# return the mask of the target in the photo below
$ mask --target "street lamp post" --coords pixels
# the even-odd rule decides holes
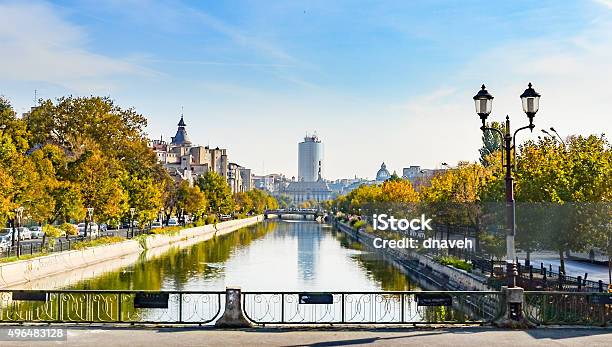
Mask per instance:
[[[134,234],[134,227],[133,222],[135,210],[136,209],[132,207],[129,209],[130,213],[130,231],[131,235],[130,238],[133,238]]]
[[[85,227],[84,237],[87,238],[88,234],[88,229],[92,228],[91,227],[92,220],[94,209],[93,207],[88,207],[87,210],[88,217],[88,221]]]
[[[479,116],[482,122],[480,129],[484,132],[491,131],[498,134],[502,141],[502,166],[505,170],[506,209],[506,242],[507,252],[506,259],[508,279],[509,281],[508,286],[511,288],[516,286],[516,278],[517,272],[516,267],[515,244],[514,239],[516,230],[515,217],[515,206],[512,170],[515,156],[516,142],[516,137],[519,132],[526,129],[533,131],[534,126],[533,119],[539,108],[539,104],[540,94],[533,89],[530,82],[527,88],[520,97],[522,101],[523,110],[526,114],[530,124],[519,128],[511,135],[509,116],[506,117],[505,132],[486,126],[486,121],[492,110],[492,101],[494,97],[487,91],[483,83],[481,89],[473,98],[475,102],[476,112]]]
[[[16,238],[17,243],[16,256],[19,257],[21,252],[20,242],[21,236],[21,224],[24,208],[21,206],[16,209],[15,209],[17,224],[17,234]]]

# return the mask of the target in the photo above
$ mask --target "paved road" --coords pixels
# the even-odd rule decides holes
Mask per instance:
[[[363,346],[367,345],[386,346],[451,346],[456,347],[467,346],[471,347],[478,346],[512,347],[523,346],[574,346],[585,347],[610,346],[612,341],[612,329],[565,328],[561,329],[534,329],[526,331],[503,330],[483,327],[457,328],[426,328],[345,330],[279,329],[227,330],[217,330],[206,328],[151,328],[147,329],[125,328],[80,328],[69,328],[67,341],[50,343],[46,342],[3,342],[2,346],[47,346],[51,345],[72,346],[96,346],[105,345],[133,347],[138,346],[292,346]]]
[[[593,264],[585,261],[569,260],[565,259],[566,274],[575,277],[580,276],[584,277],[585,273],[589,273],[587,279],[593,281],[603,280],[607,284],[609,279],[608,271],[608,267],[604,265]],[[558,254],[550,253],[540,253],[532,255],[531,259],[531,263],[535,268],[539,268],[540,263],[544,263],[544,266],[548,268],[550,264],[552,266],[553,272],[558,272],[558,268],[560,265]],[[524,259],[518,259],[524,265]]]

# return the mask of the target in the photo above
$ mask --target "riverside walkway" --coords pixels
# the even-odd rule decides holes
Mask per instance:
[[[266,328],[239,330],[218,330],[207,328],[144,328],[122,327],[69,327],[67,341],[57,342],[2,342],[2,346],[38,346],[48,345],[71,346],[99,346],[103,344],[115,346],[259,346],[359,346],[367,345],[380,346],[451,346],[455,347],[468,346],[493,346],[499,347],[508,346],[587,346],[591,347],[609,346],[612,339],[612,328],[545,328],[526,330],[506,330],[482,327],[455,328],[421,328],[401,329],[395,328],[363,329],[353,328],[349,330],[338,328],[321,329],[303,328],[282,329]]]

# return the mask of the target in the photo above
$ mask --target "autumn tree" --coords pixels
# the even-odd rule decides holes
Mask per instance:
[[[205,174],[206,175],[199,176],[196,184],[205,195],[208,201],[209,206],[209,210],[215,213],[230,214],[234,209],[234,202],[231,189],[224,177],[214,172],[210,171]]]
[[[129,210],[128,201],[128,195],[121,184],[125,174],[118,162],[109,158],[105,158],[99,149],[93,149],[86,152],[75,161],[68,164],[68,176],[71,181],[76,183],[83,201],[84,207],[93,207],[96,219],[104,221],[111,219],[116,220],[125,214]]]
[[[422,209],[432,216],[436,222],[447,225],[469,226],[475,229],[476,250],[480,252],[481,240],[487,240],[493,242],[499,242],[497,237],[484,238],[483,234],[492,232],[486,229],[490,223],[483,223],[483,217],[486,213],[483,209],[483,195],[496,180],[492,170],[477,163],[460,163],[457,168],[446,170],[434,176],[430,181],[429,185],[422,187],[421,192],[422,202]],[[493,245],[488,245],[491,250],[496,247]]]
[[[179,216],[182,219],[185,213],[198,217],[205,213],[208,208],[208,201],[204,193],[200,190],[199,186],[191,186],[188,181],[182,181],[178,186],[176,193],[176,202],[177,212],[180,212]]]
[[[609,224],[610,216],[609,206],[604,203],[612,201],[612,186],[609,182],[612,175],[612,161],[610,144],[604,136],[570,136],[564,144],[549,138],[541,139],[537,142],[527,142],[521,149],[517,158],[517,197],[521,202],[545,204],[536,230],[543,241],[543,246],[555,249],[559,254],[561,271],[565,271],[564,253],[571,250],[580,251],[592,246],[601,245],[602,240],[609,239],[610,229],[605,226]]]
[[[82,153],[87,141],[94,142],[105,155],[118,159],[129,143],[144,141],[144,129],[147,123],[145,117],[137,113],[132,109],[123,109],[115,105],[109,97],[68,97],[58,98],[56,102],[49,100],[43,100],[32,111],[25,115],[27,126],[32,135],[33,143],[45,144],[49,143],[57,145],[69,152],[77,154]]]

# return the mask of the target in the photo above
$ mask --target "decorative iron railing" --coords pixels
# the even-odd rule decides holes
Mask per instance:
[[[292,292],[242,292],[242,309],[247,318],[257,324],[489,324],[504,316],[506,304],[503,292],[489,291],[390,291],[386,292],[340,292],[318,293]],[[38,322],[43,323],[114,323],[161,324],[211,324],[221,317],[226,299],[226,291],[135,291],[55,290],[47,291],[25,290],[0,290],[0,323]],[[604,326],[612,324],[612,293],[540,292],[526,291],[523,308],[524,316],[530,321],[539,325],[579,325]]]
[[[537,325],[583,325],[606,326],[612,325],[612,293],[559,292],[537,292],[525,291],[525,301],[523,307],[524,314],[527,319]]]
[[[243,292],[243,310],[248,319],[259,324],[407,324],[440,323],[448,324],[463,323],[483,324],[492,322],[503,315],[505,306],[503,295],[499,292],[472,291],[468,292],[432,291],[425,292],[409,291],[399,292],[335,292],[318,294],[329,296],[329,302],[324,304],[305,304],[301,301],[305,294],[297,292]]]
[[[13,291],[1,290],[0,295],[0,322],[36,322],[93,323],[166,323],[191,324],[206,324],[212,322],[220,316],[225,300],[225,292],[152,291],[97,291],[75,290],[47,291]]]

